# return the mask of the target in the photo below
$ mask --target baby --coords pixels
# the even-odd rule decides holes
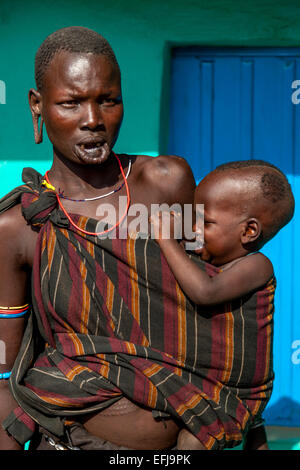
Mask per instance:
[[[207,306],[223,303],[242,297],[251,292],[263,288],[273,275],[273,267],[271,261],[258,251],[271,239],[292,219],[294,212],[294,197],[286,177],[277,167],[261,160],[249,160],[223,164],[207,175],[198,185],[195,192],[195,204],[204,204],[204,245],[198,252],[202,260],[217,267],[221,268],[219,273],[212,278],[195,264],[175,238],[163,238],[164,217],[162,212],[150,217],[155,237],[174,275],[183,291],[195,304]],[[182,430],[178,440],[178,449],[202,449],[202,445],[188,430]],[[178,213],[173,213],[174,220],[179,217]]]

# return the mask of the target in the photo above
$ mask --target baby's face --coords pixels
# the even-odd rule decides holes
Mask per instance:
[[[210,174],[201,181],[197,187],[195,193],[195,204],[204,204],[204,243],[203,248],[199,250],[200,255],[203,260],[216,266],[221,266],[241,256],[241,244],[242,222],[245,221],[246,215],[242,213],[240,202],[238,198],[239,194],[238,186],[237,182],[228,178],[224,178],[224,175]]]

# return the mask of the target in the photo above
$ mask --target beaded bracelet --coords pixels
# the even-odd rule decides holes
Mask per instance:
[[[0,380],[3,379],[8,379],[10,377],[11,373],[12,372],[7,372],[3,373],[0,373]]]
[[[0,306],[0,319],[3,318],[17,318],[23,316],[27,313],[29,305],[30,304],[25,304],[25,305],[17,307],[4,307]]]

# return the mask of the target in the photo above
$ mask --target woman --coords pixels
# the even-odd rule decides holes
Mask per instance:
[[[180,291],[154,241],[120,236],[125,222],[129,227],[135,215],[129,210],[139,203],[150,214],[152,204],[192,204],[195,184],[191,170],[184,160],[178,157],[116,156],[113,151],[123,117],[120,71],[114,54],[106,40],[96,33],[79,26],[60,30],[47,37],[36,54],[36,90],[30,90],[29,97],[36,143],[41,143],[44,123],[53,148],[53,165],[43,177],[31,169],[24,169],[23,184],[3,199],[0,206],[1,241],[0,246],[1,283],[0,288],[1,339],[7,344],[6,361],[1,382],[1,420],[6,431],[1,431],[1,449],[18,449],[30,438],[33,448],[69,448],[101,449],[105,448],[156,449],[173,448],[183,424],[198,437],[202,449],[221,448],[234,445],[241,440],[243,428],[224,412],[223,405],[213,402],[200,387],[207,379],[197,372],[199,350],[193,346],[192,337],[196,340],[193,307]],[[252,419],[246,407],[242,408],[243,427]],[[233,394],[225,406],[238,406]],[[109,209],[103,225],[103,202]],[[210,426],[217,421],[221,426],[212,431]],[[230,421],[229,429],[223,426],[222,419]],[[122,195],[126,202],[123,206],[119,204]],[[197,417],[200,413],[205,419],[201,421]]]

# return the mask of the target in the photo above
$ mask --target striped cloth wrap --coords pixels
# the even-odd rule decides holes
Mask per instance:
[[[136,403],[151,409],[155,420],[167,417],[176,418],[201,441],[206,448],[214,450],[233,447],[241,443],[244,434],[255,418],[261,415],[271,395],[274,375],[272,355],[275,278],[271,278],[264,287],[240,299],[213,307],[196,307],[182,292],[156,242],[149,238],[102,238],[86,235],[73,228],[58,207],[55,192],[41,185],[42,176],[34,170],[26,168],[22,171],[24,184],[13,190],[0,201],[0,213],[21,202],[22,212],[28,224],[39,231],[32,273],[32,307],[21,347],[10,378],[10,387],[19,407],[5,419],[3,426],[21,445],[31,438],[38,424],[58,437],[64,436],[65,422],[72,417],[103,409],[125,396]],[[93,232],[97,229],[97,220],[72,214],[75,223],[85,230]],[[190,254],[194,262],[212,277],[219,272],[217,268],[203,262],[196,255]]]

